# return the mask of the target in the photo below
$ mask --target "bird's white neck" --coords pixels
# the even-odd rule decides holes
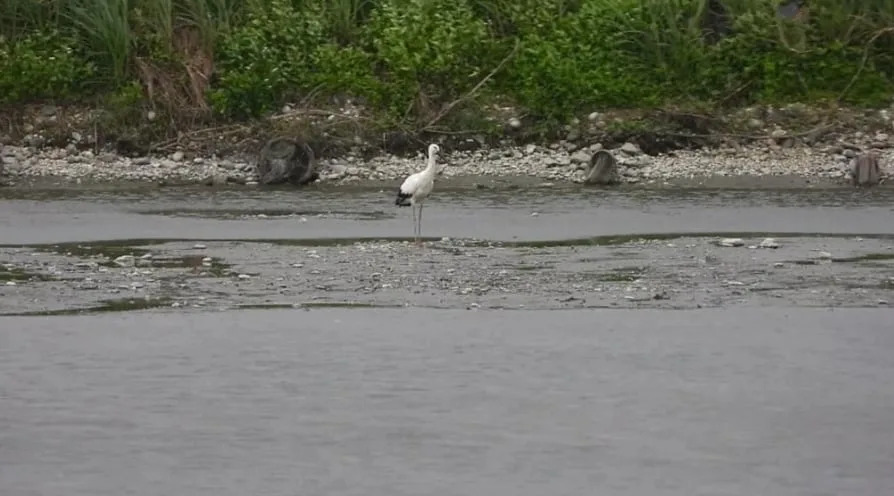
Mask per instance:
[[[430,153],[429,154],[427,161],[427,165],[424,171],[425,173],[429,174],[433,173],[436,169],[436,160],[434,154]]]

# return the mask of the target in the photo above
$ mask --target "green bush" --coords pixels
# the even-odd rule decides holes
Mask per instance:
[[[384,0],[371,15],[366,36],[371,42],[375,59],[380,69],[379,74],[388,91],[385,101],[393,113],[403,112],[409,103],[420,96],[435,102],[449,101],[465,93],[483,78],[498,61],[494,58],[499,48],[490,36],[485,22],[475,16],[468,0]]]
[[[374,59],[372,54],[352,46],[343,47],[333,43],[325,43],[317,48],[312,59],[316,69],[311,76],[314,87],[324,94],[344,93],[365,98],[369,103],[379,106],[386,104],[386,89],[374,73]]]
[[[520,103],[542,116],[554,118],[565,118],[575,111],[594,106],[633,106],[654,104],[657,98],[653,70],[645,66],[643,54],[626,45],[627,36],[619,29],[626,13],[615,5],[590,2],[553,25],[548,34],[529,34],[522,39],[523,50],[512,65],[505,88],[508,93],[514,94]]]
[[[15,41],[9,41],[0,36],[0,102],[6,103],[48,99],[68,99],[79,95],[95,76],[95,68],[75,52],[76,41],[55,31],[34,33]]]
[[[753,11],[742,14],[734,24],[735,36],[724,39],[714,46],[705,47],[706,59],[693,70],[693,96],[715,100],[721,99],[737,89],[744,88],[742,96],[743,100],[771,103],[806,102],[835,99],[843,95],[846,102],[857,104],[881,104],[891,97],[894,88],[891,74],[883,71],[889,64],[881,63],[892,55],[881,53],[869,58],[861,70],[863,53],[870,34],[847,41],[838,39],[835,31],[823,31],[818,24],[805,25],[774,19],[772,13]],[[843,93],[859,70],[860,75],[846,94]],[[701,90],[696,88],[699,80],[703,85]]]
[[[193,48],[216,68],[208,97],[213,110],[232,118],[258,117],[286,102],[342,94],[360,97],[393,120],[425,120],[476,86],[518,42],[520,48],[513,59],[475,94],[478,102],[512,100],[528,114],[559,121],[578,113],[606,107],[646,107],[671,104],[738,105],[759,102],[809,102],[841,98],[851,104],[878,105],[891,101],[894,85],[894,0],[812,0],[807,21],[779,20],[772,0],[723,0],[732,18],[731,32],[723,39],[706,41],[702,29],[708,0],[233,0],[0,0],[0,54],[0,98],[7,102],[115,92],[144,74],[144,67],[164,72],[177,81]],[[199,36],[184,48],[184,26]],[[77,35],[78,43],[58,33]]]
[[[557,20],[563,19],[567,15],[578,11],[586,0],[473,0],[472,5],[473,10],[477,16],[485,20],[497,37],[522,37],[532,34],[547,36],[553,31]]]
[[[879,105],[889,100],[894,92],[894,53],[883,49],[894,40],[894,33],[877,43],[866,64],[862,65],[863,48],[876,31],[864,25],[855,12],[858,4],[841,6],[830,2],[818,2],[821,19],[805,23],[777,19],[773,5],[765,2],[741,0],[734,14],[732,34],[714,44],[703,39],[701,21],[705,3],[680,0],[656,0],[646,4],[636,0],[583,1],[576,10],[570,9],[546,31],[538,31],[536,21],[528,24],[532,31],[522,37],[524,49],[513,65],[502,87],[505,93],[514,95],[519,103],[544,117],[567,119],[571,114],[596,107],[653,106],[667,103],[724,102],[732,95],[739,102],[806,102],[838,98],[862,68],[861,76],[844,96],[848,103]],[[859,12],[870,11],[864,5]]]
[[[222,38],[217,46],[216,59],[218,78],[210,95],[213,108],[222,114],[241,117],[256,116],[270,110],[281,101],[311,89],[313,85],[313,54],[324,42],[324,27],[318,11],[308,8],[298,10],[287,0],[270,0],[266,5],[251,9],[244,24],[234,29],[230,35]]]

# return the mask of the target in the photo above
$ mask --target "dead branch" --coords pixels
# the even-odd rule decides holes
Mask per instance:
[[[200,129],[181,134],[178,137],[153,144],[151,148],[155,150],[167,151],[183,142],[185,140],[199,138],[205,135],[213,134],[217,136],[227,136],[249,130],[249,127],[241,124],[229,124],[229,125]]]
[[[516,40],[514,47],[506,57],[489,73],[470,90],[459,98],[446,105],[439,113],[424,126],[420,131],[428,131],[438,122],[448,114],[455,106],[471,97],[476,93],[501,69],[506,65],[517,52],[520,45],[519,40]]]
[[[662,132],[663,135],[672,137],[693,138],[734,138],[754,140],[783,139],[793,139],[807,136],[827,130],[835,126],[824,122],[824,123],[809,130],[797,133],[789,133],[785,135],[775,137],[768,134],[762,135],[757,135],[733,133],[715,133],[707,134],[685,133]]]
[[[868,60],[871,47],[878,38],[883,35],[889,33],[894,33],[894,27],[888,27],[879,30],[868,40],[864,48],[862,59],[857,71],[838,97],[837,101],[840,103],[850,90],[862,73]]]
[[[754,80],[752,79],[746,81],[740,85],[731,92],[722,98],[718,103],[718,105],[724,105],[753,84]]]

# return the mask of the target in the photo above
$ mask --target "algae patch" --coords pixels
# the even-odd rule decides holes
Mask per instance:
[[[26,271],[26,270],[10,266],[0,266],[0,282],[50,281],[57,279],[52,276],[40,273]]]
[[[132,256],[138,259],[150,252],[148,250],[134,247],[130,242],[103,242],[101,243],[65,243],[61,244],[32,246],[31,248],[37,251],[65,256],[74,257],[94,261],[99,265],[109,267],[116,267],[114,260],[122,256]]]
[[[894,253],[870,253],[853,257],[831,258],[832,262],[856,263],[865,262],[875,262],[894,261]]]
[[[380,210],[372,211],[315,210],[259,209],[157,209],[155,210],[143,210],[136,212],[143,215],[158,215],[172,217],[210,218],[224,220],[247,220],[284,219],[300,217],[316,217],[359,220],[381,220],[393,216]]]
[[[247,309],[263,309],[267,310],[276,309],[303,309],[307,310],[317,308],[354,309],[361,308],[398,308],[402,305],[387,305],[364,302],[338,301],[319,301],[317,302],[276,303],[241,304],[235,305],[235,308],[246,310]]]
[[[2,314],[4,316],[57,316],[91,314],[100,313],[137,311],[170,306],[173,301],[169,298],[150,298],[129,298],[104,300],[92,306],[73,308],[68,308],[49,310],[41,310],[26,312],[17,312]]]
[[[607,282],[632,282],[641,279],[646,270],[644,267],[620,267],[609,271],[596,274],[595,278],[600,281]]]

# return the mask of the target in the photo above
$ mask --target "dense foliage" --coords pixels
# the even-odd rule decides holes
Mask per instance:
[[[668,104],[737,105],[761,102],[840,100],[851,104],[874,105],[889,102],[894,94],[894,0],[811,0],[809,13],[794,19],[779,13],[776,0],[0,0],[0,103],[92,97],[143,88],[145,98],[165,100],[174,111],[191,105],[231,117],[253,117],[274,110],[284,103],[343,95],[359,98],[396,120],[425,119],[475,88],[473,103],[510,102],[536,116],[558,119],[604,107],[645,107]],[[475,87],[511,53],[509,60],[483,86]],[[712,14],[720,3],[726,8],[723,15]]]

